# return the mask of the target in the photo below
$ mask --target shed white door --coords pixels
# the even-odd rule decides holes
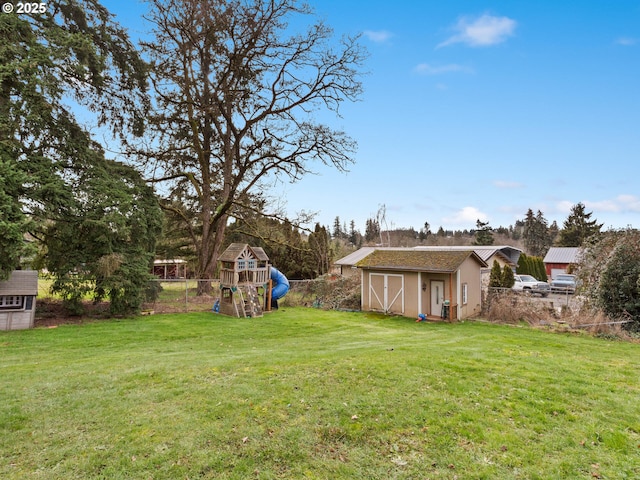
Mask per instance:
[[[393,313],[404,314],[404,276],[397,274],[387,274],[371,273],[369,277],[369,310],[383,311],[386,313]]]
[[[440,316],[442,311],[442,307],[444,299],[444,281],[437,280],[431,280],[431,316]]]

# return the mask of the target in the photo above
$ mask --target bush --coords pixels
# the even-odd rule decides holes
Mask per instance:
[[[327,274],[314,280],[302,281],[291,281],[291,289],[286,298],[287,305],[296,306],[312,306],[317,308],[332,309],[360,310],[361,305],[360,276],[356,275],[347,277],[336,275]]]
[[[639,245],[621,243],[615,247],[601,276],[598,292],[598,300],[605,313],[613,318],[627,316],[634,321],[636,330],[640,329],[640,250]]]
[[[494,260],[490,274],[489,287],[491,288],[502,287],[502,271],[498,262]]]
[[[632,321],[624,327],[629,330],[640,331],[640,231],[633,229],[612,230],[590,240],[585,246],[583,257],[578,266],[578,275],[583,283],[583,291],[594,309],[600,309],[613,320],[624,319]]]

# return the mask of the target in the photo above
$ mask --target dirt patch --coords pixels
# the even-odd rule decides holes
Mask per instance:
[[[85,303],[85,312],[81,315],[70,315],[63,306],[61,301],[49,300],[39,300],[36,305],[35,322],[35,327],[53,327],[65,324],[81,324],[110,318],[109,313],[109,305],[107,302],[93,303]]]

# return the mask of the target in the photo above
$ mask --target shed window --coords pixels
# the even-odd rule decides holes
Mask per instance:
[[[467,283],[463,283],[462,286],[462,303],[463,305],[467,304],[468,300],[468,285]]]
[[[24,296],[18,295],[8,295],[4,296],[0,296],[0,310],[22,310],[24,307]]]

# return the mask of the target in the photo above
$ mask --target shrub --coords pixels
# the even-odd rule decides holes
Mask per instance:
[[[494,260],[490,274],[489,287],[491,288],[502,287],[502,271],[498,262]]]
[[[625,230],[612,230],[590,240],[585,247],[583,256],[578,266],[578,274],[583,283],[583,291],[594,309],[600,309],[612,319],[624,318],[632,321],[625,326],[629,330],[640,331],[640,231],[633,229]]]
[[[502,272],[501,279],[501,286],[504,288],[510,288],[514,286],[515,280],[512,268],[510,266],[506,265],[505,265]]]

